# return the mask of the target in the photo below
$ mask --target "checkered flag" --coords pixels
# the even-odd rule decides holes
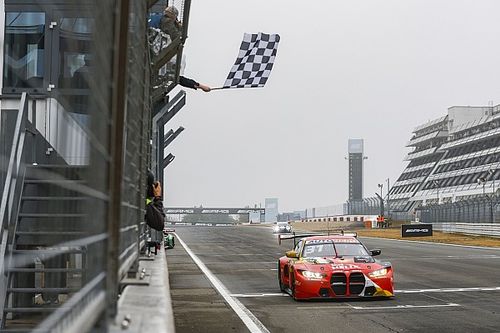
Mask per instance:
[[[263,87],[265,84],[271,72],[275,59],[280,38],[279,34],[264,34],[266,33],[251,34],[245,33],[240,48],[239,54],[222,88],[232,88]]]

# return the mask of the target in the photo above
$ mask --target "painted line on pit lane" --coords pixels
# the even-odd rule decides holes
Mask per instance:
[[[242,268],[240,269],[233,269],[230,271],[234,272],[238,272],[255,271],[277,271],[277,268],[270,268],[272,269],[266,268]]]
[[[346,302],[347,306],[320,306],[304,307],[306,306],[297,307],[297,309],[306,310],[330,309],[343,308],[349,308],[355,310],[377,310],[400,309],[409,309],[430,308],[456,307],[461,307],[461,305],[456,303],[439,304],[423,305],[413,305],[409,304],[405,305],[385,306],[377,306],[371,307],[359,306],[355,306],[347,303]]]
[[[174,233],[179,242],[204,274],[209,280],[214,287],[230,306],[247,327],[251,333],[270,333],[270,331],[237,299],[231,296],[228,290],[222,283],[190,249],[184,241],[180,238],[178,234]]]
[[[393,241],[410,243],[414,243],[432,245],[440,245],[457,247],[466,248],[480,249],[487,250],[491,250],[500,251],[500,247],[490,247],[480,246],[464,245],[447,243],[443,243],[424,241],[413,241],[409,240],[395,239],[380,237],[358,236],[359,238],[363,238],[375,240],[382,240]]]
[[[500,287],[468,287],[464,288],[443,288],[421,289],[416,289],[398,290],[394,290],[395,294],[405,294],[428,293],[438,293],[461,292],[484,291],[500,291]]]
[[[402,257],[390,257],[390,260],[419,260],[423,259],[424,260],[428,259],[433,260],[438,260],[447,259],[452,260],[459,259],[457,260],[468,259],[500,259],[500,255],[473,255],[455,256],[451,256],[445,255],[443,256],[422,256],[418,257],[412,256],[413,257],[408,256]]]
[[[237,254],[239,253],[234,253],[232,254],[204,254],[204,256],[216,257],[220,257],[237,256],[270,256],[270,254],[266,253],[255,254],[249,253]],[[281,253],[277,253],[280,255],[281,255]]]
[[[232,297],[243,298],[250,298],[267,297],[271,297],[288,296],[289,298],[289,295],[285,293],[250,293],[248,294],[231,294]]]
[[[437,293],[448,293],[482,291],[500,291],[500,287],[470,287],[466,288],[445,288],[423,289],[414,289],[398,290],[394,290],[396,296],[399,294],[414,294]],[[285,293],[248,293],[246,294],[231,294],[232,297],[241,298],[250,298],[269,297],[273,297],[290,296]]]

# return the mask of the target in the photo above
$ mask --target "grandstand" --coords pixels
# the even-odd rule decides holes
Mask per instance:
[[[445,204],[482,197],[491,197],[498,192],[494,182],[500,178],[500,105],[475,107],[467,106],[456,106],[448,108],[447,115],[425,123],[415,128],[407,146],[413,148],[404,159],[410,162],[390,190],[390,206],[393,211],[410,212],[420,207],[432,205]]]

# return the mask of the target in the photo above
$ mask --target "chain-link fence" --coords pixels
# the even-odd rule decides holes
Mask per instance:
[[[106,331],[106,322],[116,314],[120,280],[136,271],[140,252],[146,240],[144,221],[145,186],[150,157],[151,120],[151,66],[148,39],[148,1],[111,0],[27,1],[5,0],[4,80],[2,87],[2,128],[13,126],[9,134],[1,136],[2,169],[1,250],[0,304],[2,329],[41,332],[85,332],[97,327],[97,331]],[[22,92],[28,93],[20,103]]]
[[[346,202],[346,214],[354,214],[375,215],[379,215],[381,212],[381,204],[379,199],[375,197],[371,197],[369,198],[365,198],[361,200],[351,200]]]
[[[416,209],[416,216],[420,222],[427,223],[459,222],[470,223],[496,223],[500,222],[499,199],[497,196],[482,196],[480,197],[457,201],[452,203],[446,203],[424,206]]]

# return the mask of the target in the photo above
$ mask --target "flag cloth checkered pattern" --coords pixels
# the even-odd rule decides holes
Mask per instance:
[[[239,54],[222,88],[236,88],[259,87],[263,87],[267,81],[272,69],[277,52],[278,45],[281,37],[277,34],[264,34],[266,33],[251,34],[245,33],[240,48]]]

